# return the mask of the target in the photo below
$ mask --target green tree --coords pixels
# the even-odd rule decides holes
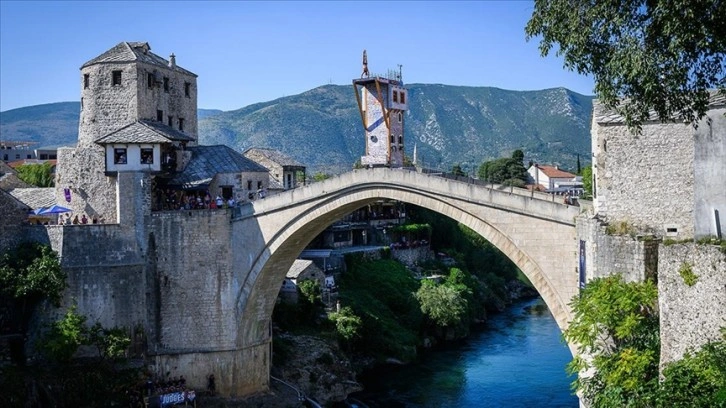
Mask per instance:
[[[30,242],[25,242],[0,257],[0,295],[13,300],[15,309],[20,317],[18,329],[23,335],[21,340],[13,340],[11,347],[13,360],[20,365],[25,365],[25,353],[24,338],[37,305],[46,300],[50,301],[54,306],[60,306],[63,292],[66,287],[66,275],[60,266],[57,254],[48,246]]]
[[[315,280],[310,279],[306,279],[299,282],[298,287],[300,293],[305,301],[310,304],[315,304],[319,302],[321,297],[321,288],[319,282]]]
[[[420,304],[421,310],[432,322],[441,327],[449,327],[461,324],[462,320],[465,316],[468,309],[468,305],[465,296],[462,296],[466,289],[463,285],[441,285],[429,280],[424,280],[415,295]]]
[[[19,178],[29,184],[39,187],[54,187],[54,176],[52,172],[53,167],[48,161],[40,164],[25,164],[20,166],[16,169]]]
[[[66,313],[63,318],[53,323],[41,344],[41,348],[49,358],[61,362],[69,362],[73,356],[81,345],[85,343],[85,335],[84,331],[85,327],[86,317],[78,313],[75,304],[66,311]]]
[[[456,176],[466,176],[466,174],[462,169],[461,165],[457,163],[452,168],[452,174]]]
[[[524,154],[522,150],[520,149],[516,149],[512,154],[512,159],[519,161],[521,163],[525,162],[524,161]]]
[[[330,174],[319,172],[318,172],[313,175],[313,180],[317,182],[325,180],[330,178],[331,176]]]
[[[583,186],[585,193],[585,197],[592,197],[593,193],[592,187],[593,183],[592,174],[592,165],[585,167],[582,171],[582,176]]]
[[[662,371],[664,379],[660,385],[660,390],[658,398],[658,405],[663,407],[676,408],[686,408],[701,407],[705,408],[718,407],[726,407],[726,342],[720,341],[707,344],[700,350],[694,353],[687,353],[683,359],[667,364]]]
[[[360,333],[362,325],[363,324],[361,318],[355,314],[352,308],[345,306],[338,312],[329,314],[328,318],[335,323],[336,331],[337,335],[344,343],[349,344],[360,337]]]
[[[525,187],[527,179],[527,172],[523,165],[523,162],[517,158],[502,158],[484,162],[479,168],[478,174],[479,178],[490,182],[518,187]]]
[[[623,115],[628,126],[639,128],[640,124],[649,119],[649,110],[654,110],[660,121],[670,121],[677,115],[693,123],[704,115],[709,101],[709,89],[718,88],[723,94],[726,90],[726,2],[719,0],[630,0],[624,1],[536,0],[533,14],[525,29],[527,39],[539,38],[541,55],[546,56],[556,46],[556,55],[563,56],[565,68],[594,77],[597,96],[604,105],[617,111]]]
[[[575,316],[564,333],[566,339],[577,346],[579,356],[568,365],[568,371],[572,374],[580,374],[586,370],[594,370],[591,374],[579,376],[573,385],[590,402],[592,407],[636,407],[653,405],[658,387],[658,365],[660,352],[657,287],[652,281],[627,283],[618,275],[591,280],[571,304]]]

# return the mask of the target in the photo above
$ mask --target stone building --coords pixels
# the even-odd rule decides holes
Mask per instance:
[[[724,215],[726,200],[726,96],[713,92],[706,115],[695,126],[681,121],[661,123],[654,120],[644,123],[640,134],[632,133],[624,123],[623,118],[595,101],[591,133],[593,161],[593,207],[577,219],[577,232],[580,248],[580,285],[584,286],[591,279],[620,273],[627,281],[640,281],[650,278],[657,279],[660,320],[661,365],[682,358],[686,352],[696,350],[708,342],[721,340],[726,306],[726,257],[717,245],[712,245],[707,238],[723,239]],[[695,282],[689,282],[684,277],[685,269],[695,277]]]
[[[275,149],[261,148],[249,148],[242,154],[247,158],[261,165],[269,170],[270,182],[269,180],[270,190],[286,190],[297,187],[303,184],[306,176],[306,167],[290,157]]]
[[[395,75],[395,79],[378,76],[369,77],[353,80],[356,98],[365,134],[365,155],[361,157],[361,165],[366,166],[379,166],[402,167],[404,163],[404,114],[408,107],[408,90],[404,87],[400,72]]]
[[[78,142],[76,148],[59,148],[56,184],[56,195],[58,202],[63,202],[75,212],[112,221],[119,221],[116,196],[120,195],[118,173],[137,172],[153,174],[178,170],[189,154],[184,150],[186,146],[195,146],[197,141],[197,100],[196,75],[176,64],[176,57],[172,53],[168,61],[152,52],[148,42],[122,42],[82,65],[80,74],[81,106]]]

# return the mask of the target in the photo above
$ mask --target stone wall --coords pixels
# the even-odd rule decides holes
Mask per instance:
[[[726,190],[724,186],[726,182],[726,108],[710,110],[706,118],[701,121],[698,128],[695,132],[695,178],[697,182],[695,188],[695,232],[696,238],[707,236],[717,236],[720,232],[722,238],[726,238]]]
[[[606,233],[606,224],[595,218],[589,218],[585,215],[577,218],[577,231],[578,239],[585,241],[585,252],[586,280],[617,274],[621,274],[626,281],[642,281],[647,277],[653,277],[657,274],[658,248],[660,241],[651,237],[644,237],[625,235],[610,235]]]
[[[226,210],[215,210],[153,213],[151,230],[155,259],[149,259],[154,265],[158,286],[156,295],[158,320],[156,324],[162,329],[155,340],[157,354],[176,353],[183,351],[230,349],[235,347],[236,326],[234,304],[228,297],[235,295],[230,256],[230,213]]]
[[[56,172],[56,202],[71,209],[75,214],[85,213],[91,220],[95,217],[103,218],[106,223],[117,223],[116,193],[117,189],[117,178],[106,176],[105,171],[105,154],[103,148],[97,144],[84,148],[58,148],[58,158]],[[67,203],[64,192],[67,187],[71,193],[71,201]]]
[[[127,63],[102,63],[85,67],[81,71],[81,112],[80,117],[78,147],[94,147],[94,141],[136,120],[138,111],[137,98],[137,80],[145,80],[145,78],[137,78],[136,64]],[[121,71],[121,85],[113,85],[112,81],[113,71]],[[84,75],[89,75],[89,88],[84,88]]]
[[[417,263],[432,259],[434,258],[433,252],[430,247],[427,245],[415,248],[397,249],[391,249],[391,254],[392,258],[402,263],[410,268],[414,267]]]
[[[22,240],[22,235],[20,232],[25,224],[27,224],[27,212],[29,208],[5,191],[0,189],[0,214],[2,214],[2,225],[0,228],[0,255],[14,247]]]
[[[694,236],[693,216],[694,190],[694,151],[693,128],[686,124],[663,124],[651,123],[643,124],[642,135],[635,135],[623,124],[599,124],[594,121],[592,130],[593,168],[595,183],[594,207],[597,214],[609,221],[623,221],[643,232],[649,232],[662,236],[666,235],[681,238]]]
[[[138,99],[134,102],[138,107],[138,118],[157,121],[157,109],[163,112],[162,122],[191,136],[196,140],[198,136],[197,111],[197,92],[196,77],[178,69],[166,68],[149,64],[139,63],[135,64],[137,72],[135,76],[138,80],[135,89],[136,93],[134,96]],[[165,91],[163,82],[149,87],[147,79],[148,74],[153,75],[156,70],[162,78],[168,78],[169,89]],[[189,97],[185,93],[185,83],[189,83]],[[183,129],[180,129],[179,118],[183,118]],[[188,145],[196,145],[195,141]],[[171,116],[171,125],[168,124]]]
[[[688,244],[660,245],[658,268],[658,284],[660,313],[661,365],[682,358],[686,351],[698,349],[709,341],[721,340],[720,328],[726,327],[726,255],[713,245],[700,245]],[[695,284],[690,285],[685,282],[689,276],[696,278]]]
[[[592,129],[592,138],[594,190],[594,206],[596,214],[608,221],[623,221],[641,231],[680,239],[716,235],[723,230],[723,214],[726,210],[726,191],[723,187],[726,172],[726,109],[713,100],[706,116],[699,122],[697,127],[681,122],[663,124],[653,122],[643,123],[641,135],[631,132],[620,119],[607,112],[601,105],[595,102]]]

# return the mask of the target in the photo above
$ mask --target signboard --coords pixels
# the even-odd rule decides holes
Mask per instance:
[[[159,400],[159,406],[163,408],[163,407],[167,407],[180,404],[184,404],[195,401],[196,397],[194,390],[186,390],[184,391],[180,391],[169,393],[163,394],[158,396]]]

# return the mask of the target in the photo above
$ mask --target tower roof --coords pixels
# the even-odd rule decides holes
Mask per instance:
[[[117,143],[133,143],[137,144],[144,143],[168,143],[172,141],[194,141],[194,138],[182,132],[165,125],[163,123],[147,120],[140,120],[129,124],[96,140],[96,143],[102,144]]]
[[[141,62],[181,72],[197,77],[197,75],[189,71],[174,64],[170,66],[169,61],[151,52],[151,46],[146,42],[121,42],[112,48],[82,65],[81,69],[91,65],[105,63],[118,63]]]

